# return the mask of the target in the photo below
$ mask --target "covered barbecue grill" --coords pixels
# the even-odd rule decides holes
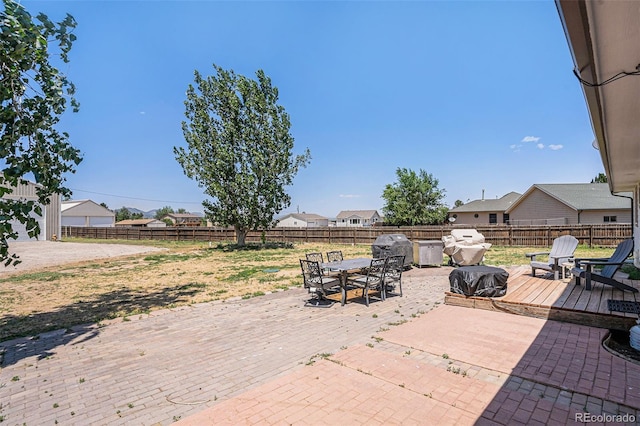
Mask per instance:
[[[413,243],[403,234],[385,234],[378,236],[372,245],[372,256],[375,258],[383,258],[396,255],[404,255],[404,266],[405,268],[409,266],[413,263]]]
[[[461,266],[470,265],[478,265],[483,259],[485,252],[491,247],[491,243],[486,243],[483,235],[474,229],[455,229],[451,231],[451,235],[442,237],[444,245],[444,253],[450,256],[450,264]]]

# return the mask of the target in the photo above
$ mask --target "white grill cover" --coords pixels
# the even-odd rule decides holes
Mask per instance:
[[[482,260],[486,251],[491,247],[491,243],[485,243],[483,235],[479,233],[474,229],[455,229],[451,231],[451,235],[442,237],[444,245],[444,253],[451,257],[452,263],[463,266],[479,264]]]

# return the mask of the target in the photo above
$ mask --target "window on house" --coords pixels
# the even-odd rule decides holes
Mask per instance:
[[[358,224],[360,223],[360,219],[350,219],[350,224]]]
[[[478,218],[480,216],[477,214],[478,213],[474,214],[474,218]]]
[[[509,222],[509,214],[505,213],[503,213],[503,222],[504,224],[508,224]]]
[[[492,224],[497,224],[497,214],[495,213],[490,213],[489,216],[489,223]]]
[[[607,223],[613,222],[617,222],[617,216],[604,216],[604,222]]]

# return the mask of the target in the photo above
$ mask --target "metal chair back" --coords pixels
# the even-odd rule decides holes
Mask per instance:
[[[306,260],[310,261],[314,261],[320,263],[324,263],[323,254],[320,252],[315,252],[311,253],[307,253],[305,254]]]
[[[322,275],[320,267],[318,261],[312,261],[300,259],[300,263],[302,271],[304,283],[304,288],[314,288],[322,286]]]
[[[330,251],[328,252],[327,253],[327,262],[338,262],[343,260],[343,256],[342,251]]]

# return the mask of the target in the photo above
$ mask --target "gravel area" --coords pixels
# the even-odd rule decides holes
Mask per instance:
[[[31,241],[27,242],[15,242],[10,244],[10,252],[18,255],[23,262],[15,266],[4,267],[0,264],[0,274],[31,270],[46,267],[99,259],[110,258],[164,250],[166,249],[147,246],[116,244],[84,243],[41,241]]]

